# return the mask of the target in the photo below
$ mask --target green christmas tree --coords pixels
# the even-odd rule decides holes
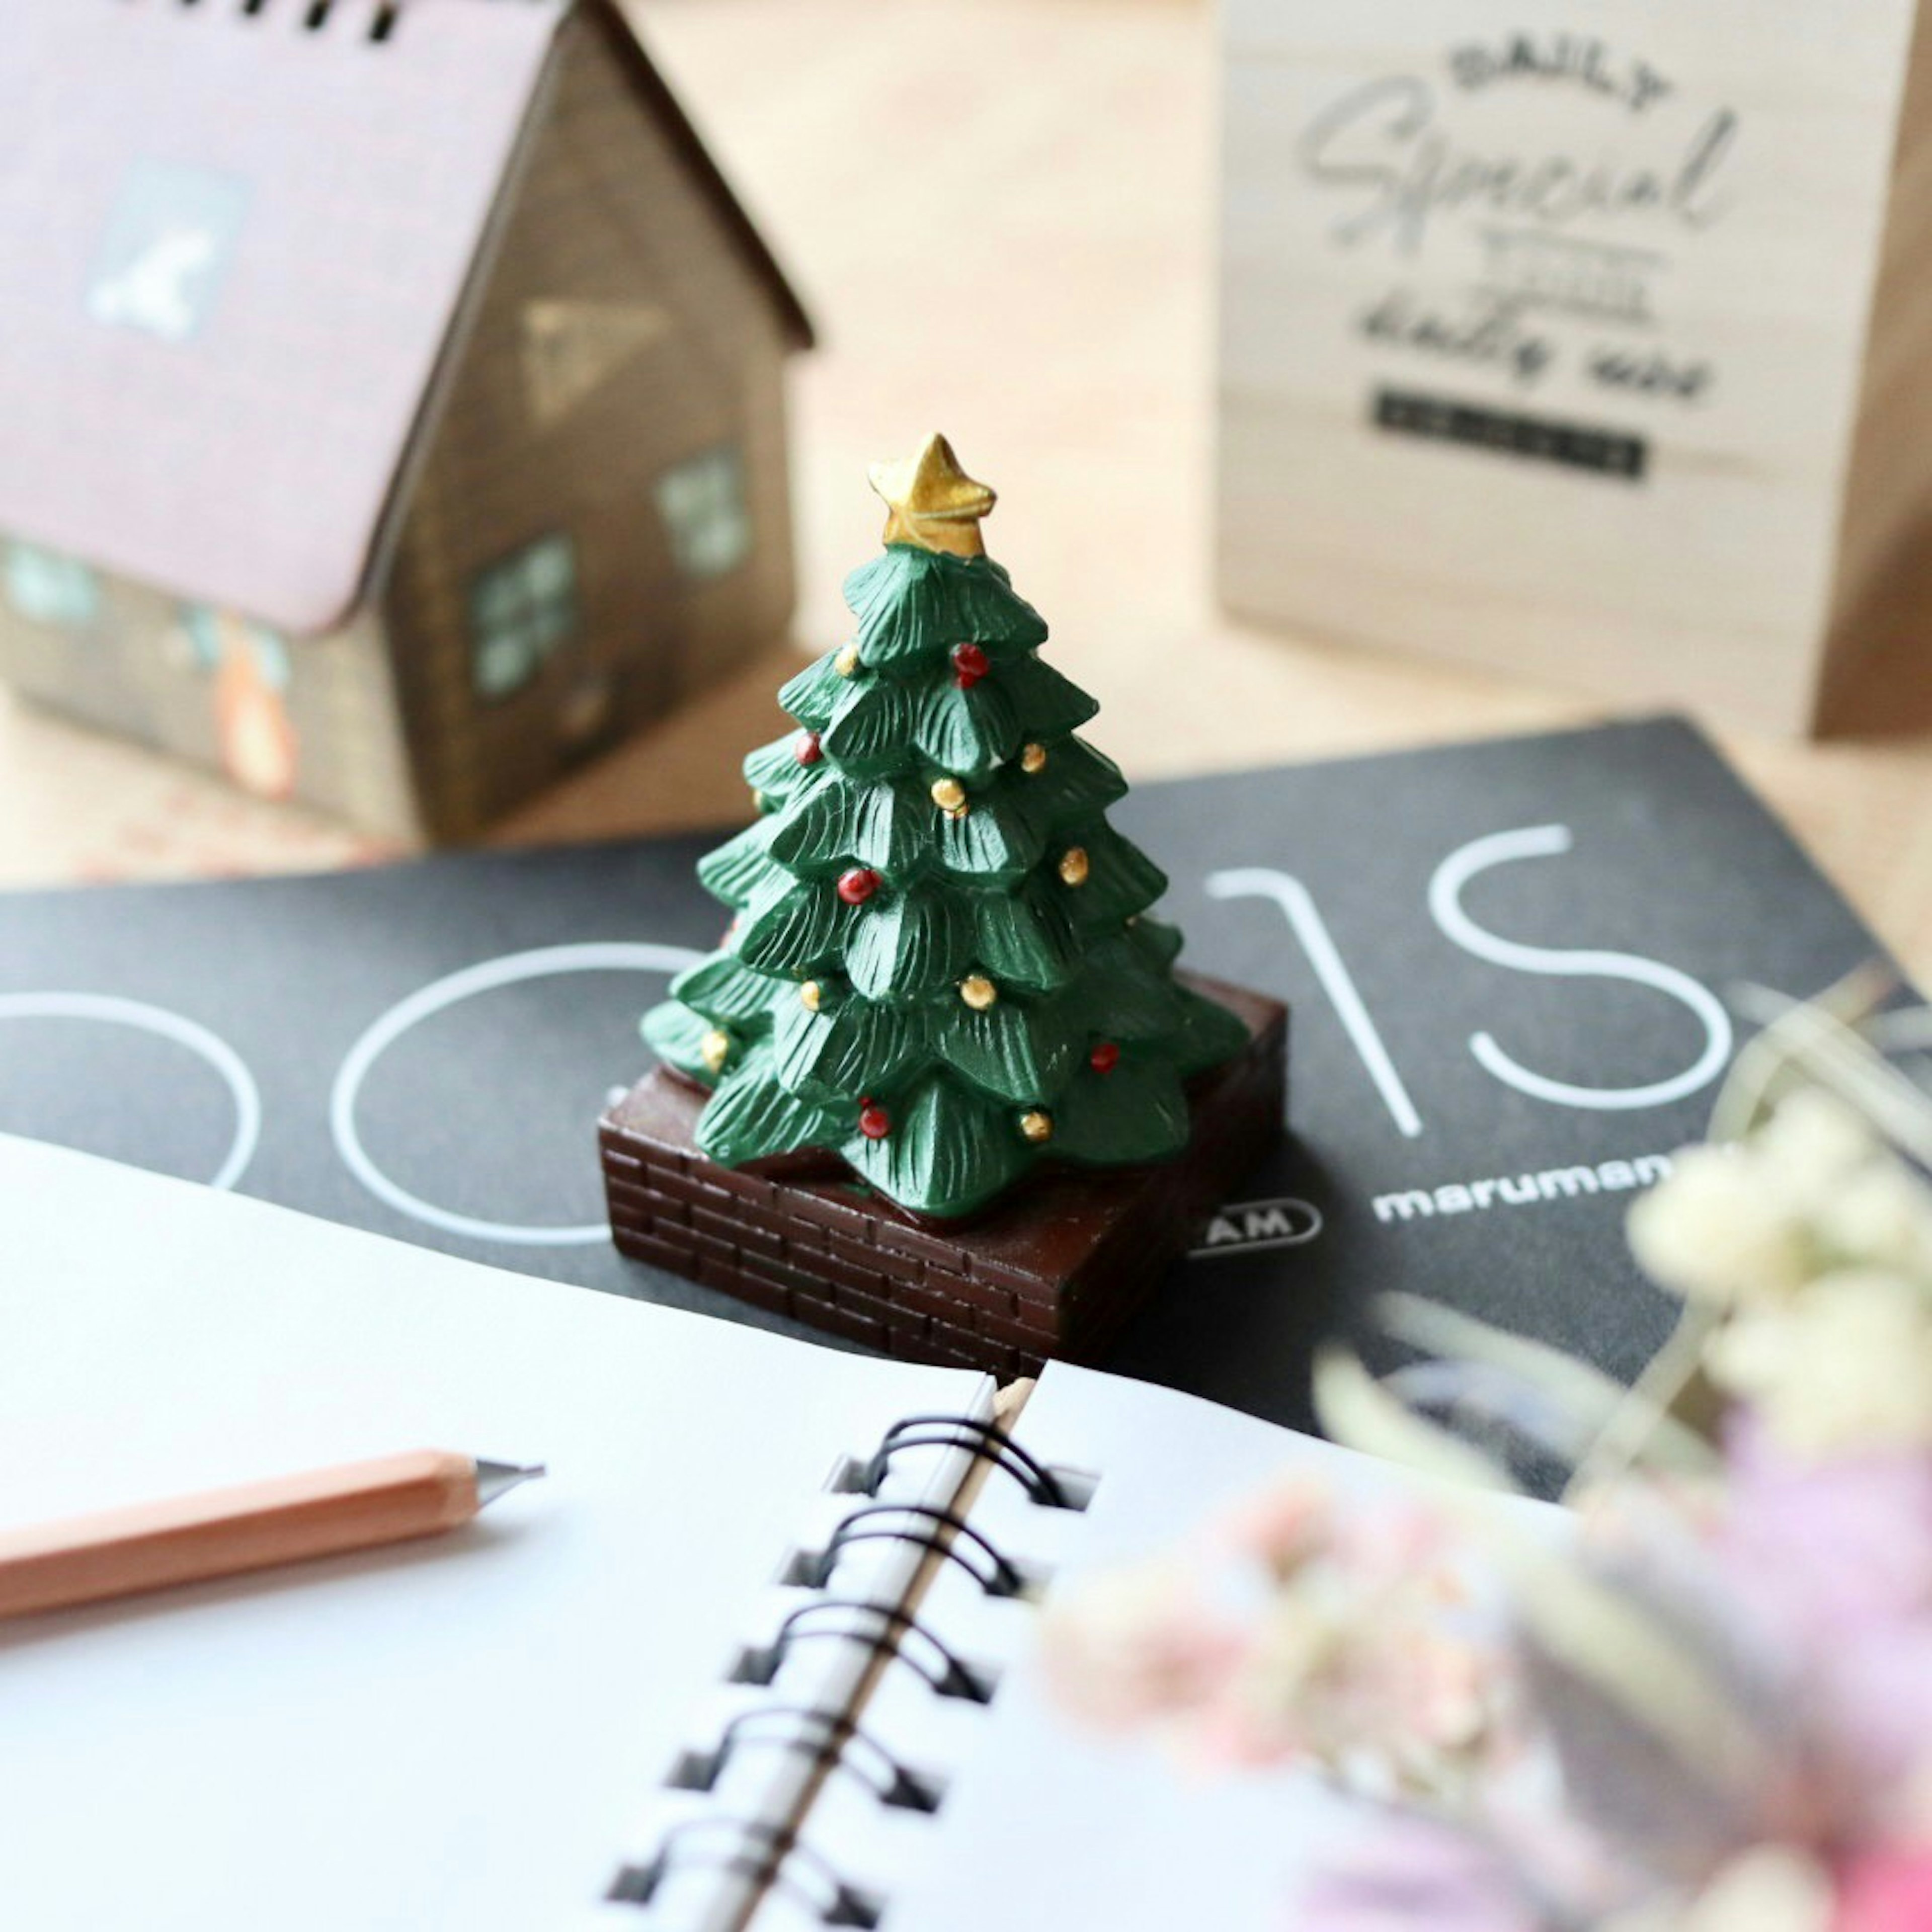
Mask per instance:
[[[944,438],[933,436],[912,460],[874,469],[872,483],[890,508],[884,552],[847,580],[856,637],[789,682],[778,700],[801,730],[751,754],[744,767],[761,812],[758,821],[699,862],[700,881],[735,914],[719,950],[680,976],[642,1030],[662,1060],[712,1090],[695,1130],[702,1150],[727,1166],[812,1148],[840,1155],[862,1180],[909,1211],[946,1218],[977,1210],[1044,1160],[1106,1166],[1165,1160],[1184,1149],[1191,1125],[1184,1082],[1238,1052],[1247,1035],[1232,1014],[1174,981],[1178,931],[1144,915],[1166,888],[1165,876],[1105,816],[1128,789],[1117,766],[1075,734],[1098,706],[1037,656],[1048,626],[983,551],[979,527],[994,494],[964,475]]]

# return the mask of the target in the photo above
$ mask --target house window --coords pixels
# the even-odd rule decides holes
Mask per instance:
[[[178,612],[178,634],[184,645],[186,664],[198,671],[212,675],[219,669],[223,655],[218,614],[213,608],[200,604],[181,607]]]
[[[20,615],[33,622],[72,629],[82,628],[93,621],[99,606],[99,584],[94,571],[76,560],[17,542],[7,546],[4,584],[8,601]]]
[[[468,600],[473,684],[479,695],[494,700],[509,696],[529,683],[560,644],[577,632],[579,618],[577,566],[573,544],[567,536],[553,535],[531,543],[478,574],[471,584]]]
[[[736,446],[726,445],[705,452],[663,474],[656,487],[658,508],[670,532],[678,568],[688,578],[705,578],[720,576],[736,568],[750,553],[752,533],[746,500],[743,463]]]
[[[182,667],[211,675],[218,673],[225,659],[246,648],[254,658],[254,669],[266,684],[276,691],[286,691],[292,680],[292,665],[287,642],[280,634],[268,627],[208,606],[196,604],[178,607],[170,655]]]

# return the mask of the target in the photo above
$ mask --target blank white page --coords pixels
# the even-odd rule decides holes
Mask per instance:
[[[1313,1847],[1359,1824],[1314,1774],[1278,1769],[1219,1776],[1187,1766],[1154,1738],[1094,1735],[1058,1709],[1039,1670],[1036,1608],[989,1599],[950,1564],[920,1606],[921,1618],[961,1649],[1009,1660],[993,1708],[956,1726],[948,1741],[954,1773],[944,1809],[929,1832],[880,1834],[842,1795],[814,1824],[817,1842],[854,1878],[892,1900],[885,1932],[1060,1932],[1073,1926],[1127,1932],[1210,1925],[1217,1932],[1272,1932],[1295,1922],[1294,1892]],[[1408,1480],[1392,1466],[1174,1392],[1052,1362],[1018,1420],[1016,1436],[1036,1457],[1097,1477],[1090,1507],[1081,1514],[1038,1509],[1010,1481],[992,1480],[972,1508],[973,1525],[1045,1584],[1049,1600],[1112,1569],[1172,1551],[1211,1519],[1292,1471],[1331,1484],[1343,1495],[1387,1494]],[[908,1755],[929,1734],[932,1713],[914,1689],[889,1681],[863,1715],[866,1728]],[[1539,1522],[1556,1522],[1559,1513],[1527,1504]]]
[[[526,1932],[595,1908],[683,1732],[828,1474],[909,1410],[974,1411],[988,1389],[983,1377],[866,1359],[680,1312],[508,1274],[68,1152],[0,1136],[0,1526],[416,1447],[549,1463],[549,1479],[518,1490],[449,1538],[0,1627],[0,1919],[38,1932],[137,1925],[145,1932]]]

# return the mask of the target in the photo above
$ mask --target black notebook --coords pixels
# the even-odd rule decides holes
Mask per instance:
[[[1171,876],[1164,910],[1188,934],[1184,964],[1286,998],[1292,1006],[1289,1140],[1197,1234],[1195,1249],[1103,1365],[1298,1426],[1308,1424],[1306,1362],[1318,1335],[1357,1323],[1376,1292],[1406,1288],[1559,1345],[1627,1379],[1665,1333],[1670,1306],[1635,1274],[1621,1234],[1629,1202],[1702,1127],[1738,1030],[1726,997],[1742,982],[1808,996],[1879,952],[1874,937],[1693,727],[1666,718],[1138,788],[1114,818]],[[593,1120],[648,1063],[636,1023],[678,966],[713,945],[723,918],[691,872],[710,836],[468,856],[320,877],[0,896],[0,1130],[66,1144],[490,1263],[772,1328],[785,1322],[616,1256],[604,1236]]]

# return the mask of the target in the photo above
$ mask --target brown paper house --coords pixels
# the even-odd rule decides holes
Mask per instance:
[[[812,340],[803,310],[610,0],[6,0],[0,130],[0,674],[44,703],[226,769],[258,791],[301,796],[384,832],[458,837],[719,673],[784,628],[794,595],[782,382],[787,353]]]

